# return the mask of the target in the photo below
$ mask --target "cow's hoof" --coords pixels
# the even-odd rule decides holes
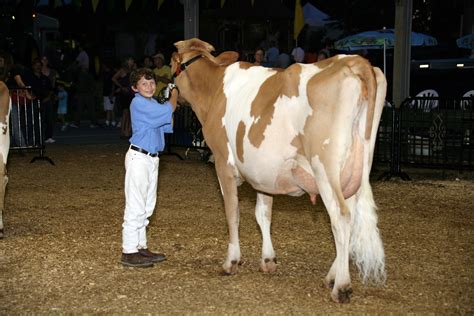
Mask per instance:
[[[275,257],[274,258],[270,258],[262,259],[260,267],[260,270],[265,273],[272,273],[276,271],[277,269],[277,261]]]
[[[229,263],[231,264],[224,263],[223,268],[222,275],[231,275],[236,274],[238,270],[238,266],[240,263],[239,261],[235,260],[234,260]]]
[[[4,235],[3,229],[1,229],[0,232],[0,239],[3,239]]]
[[[334,279],[330,279],[330,280],[325,279],[324,282],[324,286],[329,289],[333,289],[334,285]]]
[[[331,297],[334,302],[341,303],[349,303],[350,301],[350,297],[352,293],[353,292],[351,287],[349,286],[347,287],[343,287],[334,293],[334,290],[331,294]]]

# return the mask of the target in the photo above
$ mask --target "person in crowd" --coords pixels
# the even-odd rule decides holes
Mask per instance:
[[[32,63],[32,71],[25,74],[24,83],[31,88],[34,99],[40,102],[42,128],[44,131],[43,138],[45,139],[45,143],[54,143],[53,135],[55,119],[54,118],[53,106],[54,94],[52,84],[49,78],[42,73],[43,64],[40,58],[35,58]],[[28,111],[28,115],[33,114],[32,112]]]
[[[10,74],[10,69],[13,63],[13,60],[10,55],[1,51],[0,52],[0,71],[1,81],[2,81],[6,84]]]
[[[263,66],[265,53],[264,49],[260,47],[259,47],[255,50],[254,55],[254,60],[253,64],[259,66]]]
[[[167,84],[172,82],[172,77],[171,70],[169,66],[165,64],[165,59],[163,54],[161,53],[157,53],[157,54],[153,56],[153,59],[155,67],[153,71],[155,76],[156,82],[156,91],[154,96],[156,98],[158,94],[163,88],[167,86]]]
[[[306,50],[304,56],[304,63],[310,64],[311,63],[315,63],[318,59],[318,55],[316,51],[310,50]]]
[[[152,57],[148,55],[145,55],[142,60],[142,64],[141,62],[143,68],[153,69],[154,67],[154,63]]]
[[[302,63],[304,60],[305,53],[303,49],[301,47],[297,46],[292,50],[291,55],[294,61],[294,62],[298,63]]]
[[[58,100],[57,115],[58,119],[61,124],[61,131],[65,131],[67,128],[67,123],[65,117],[67,113],[68,105],[68,94],[65,88],[65,86],[64,82],[58,80],[56,83],[57,91],[56,96],[57,102]]]
[[[42,74],[49,78],[49,79],[51,82],[53,89],[57,88],[56,87],[56,81],[59,77],[59,75],[57,71],[50,67],[48,58],[46,57],[48,56],[42,56],[41,59],[42,64],[42,68],[41,70]]]
[[[330,54],[328,50],[327,49],[324,49],[320,50],[317,57],[317,61],[321,61],[329,58],[330,56]]]
[[[163,104],[159,104],[153,97],[156,89],[156,84],[153,71],[145,68],[141,68],[132,72],[130,79],[132,90],[136,93],[130,105],[133,133],[130,139],[130,146],[125,158],[125,166],[126,170],[124,187],[125,199],[124,221],[122,227],[122,251],[121,262],[124,266],[137,267],[150,267],[156,262],[166,261],[166,255],[158,253],[154,253],[148,250],[146,229],[149,222],[148,218],[152,215],[156,204],[159,161],[158,153],[165,148],[164,133],[172,133],[172,115],[177,105],[178,91],[173,84],[170,84],[170,99]]]
[[[27,68],[20,63],[14,63],[13,58],[9,55],[4,55],[4,60],[7,64],[9,59],[11,67],[8,73],[6,84],[9,88],[14,88],[10,90],[12,103],[11,113],[10,113],[12,125],[11,126],[11,147],[23,147],[26,143],[26,104],[29,104],[33,98],[31,94],[31,90],[28,90],[23,78],[27,72]]]
[[[89,70],[90,64],[89,57],[82,44],[79,44],[78,46],[78,50],[79,52],[75,60],[79,68],[86,69],[88,72]]]
[[[278,61],[276,67],[281,68],[287,68],[291,63],[290,55],[286,52],[286,51],[282,50],[278,57]]]
[[[92,74],[84,67],[79,67],[74,84],[75,88],[76,110],[74,123],[71,123],[70,126],[76,128],[80,126],[82,118],[82,114],[85,108],[87,110],[91,121],[89,127],[91,128],[95,128],[98,126],[96,118],[96,113],[95,98],[97,95],[97,88],[95,80]]]
[[[278,58],[280,53],[275,41],[273,40],[271,41],[270,42],[270,46],[265,53],[265,59],[264,57],[265,62],[265,66],[270,67],[276,67],[278,63]]]
[[[114,106],[115,106],[115,90],[113,86],[112,79],[114,72],[108,64],[104,62],[103,65],[102,74],[103,102],[104,110],[106,115],[105,119],[105,123],[106,127],[114,127],[116,126]]]
[[[117,110],[121,112],[122,117],[121,120],[117,126],[121,127],[121,138],[129,138],[131,135],[130,111],[129,110],[131,101],[133,98],[133,91],[131,90],[129,77],[132,71],[136,69],[136,63],[134,57],[128,56],[124,61],[120,69],[113,75],[112,80],[113,84],[117,87],[116,94],[117,95],[116,102]]]

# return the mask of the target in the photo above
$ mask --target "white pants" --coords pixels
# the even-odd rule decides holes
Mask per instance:
[[[147,249],[146,228],[149,222],[148,218],[152,215],[156,204],[158,175],[159,161],[159,157],[151,157],[142,153],[129,149],[126,155],[125,162],[126,171],[124,188],[126,201],[122,234],[122,243],[123,253],[135,253],[140,249]]]

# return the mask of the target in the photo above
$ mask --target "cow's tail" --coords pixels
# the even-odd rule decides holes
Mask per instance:
[[[376,212],[377,208],[375,204],[370,184],[368,180],[368,173],[364,172],[360,189],[356,194],[355,210],[352,214],[352,229],[350,241],[350,253],[353,263],[358,267],[361,279],[365,283],[370,280],[377,284],[382,284],[386,281],[385,262],[385,257],[383,245],[377,225],[378,218]]]

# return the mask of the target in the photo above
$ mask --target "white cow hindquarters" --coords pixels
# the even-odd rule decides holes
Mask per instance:
[[[147,248],[146,229],[149,222],[148,218],[152,215],[156,204],[157,184],[158,179],[159,157],[151,157],[142,153],[129,149],[126,155],[125,162],[126,173],[125,178],[125,197],[126,201],[122,234],[122,243],[123,253],[134,253],[143,248]]]

